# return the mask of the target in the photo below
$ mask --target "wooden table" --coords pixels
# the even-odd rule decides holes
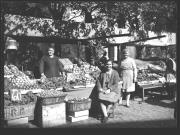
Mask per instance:
[[[144,102],[145,90],[147,90],[157,88],[164,88],[165,87],[164,83],[152,83],[148,84],[138,84],[139,87],[142,91],[142,102]]]

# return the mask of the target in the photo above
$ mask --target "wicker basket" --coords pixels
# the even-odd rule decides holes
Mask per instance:
[[[37,102],[42,105],[49,105],[56,104],[64,102],[64,100],[67,95],[68,94],[63,94],[65,95],[54,97],[38,97]]]
[[[31,102],[33,103],[30,103],[26,105],[21,105],[9,106],[5,106],[4,109],[4,120],[10,120],[26,117],[30,117],[31,119],[34,118],[34,112],[35,106],[35,102]]]
[[[67,101],[66,105],[67,111],[68,112],[74,112],[86,110],[89,110],[91,106],[91,99],[83,101],[77,101],[71,102],[73,101]]]

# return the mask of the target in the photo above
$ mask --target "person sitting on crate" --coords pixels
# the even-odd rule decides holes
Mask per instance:
[[[100,107],[102,111],[103,115],[103,119],[101,121],[102,123],[106,123],[110,114],[110,110],[118,100],[119,98],[119,87],[118,89],[119,84],[119,80],[120,80],[118,72],[116,70],[112,69],[112,61],[110,60],[109,59],[105,65],[105,68],[100,74],[98,78],[96,83],[97,93],[97,99],[100,104]]]

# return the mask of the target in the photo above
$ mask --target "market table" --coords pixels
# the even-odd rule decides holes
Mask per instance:
[[[158,82],[154,83],[144,84],[138,84],[138,86],[142,91],[142,102],[144,102],[145,90],[147,90],[157,88],[164,88],[165,87],[164,83]]]

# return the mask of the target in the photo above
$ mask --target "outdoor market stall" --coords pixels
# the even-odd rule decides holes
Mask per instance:
[[[73,110],[74,113],[78,113],[80,111],[86,111],[86,115],[82,114],[83,116],[85,115],[87,120],[89,114],[88,111],[90,108],[90,103],[91,101],[87,98],[83,99],[77,99],[77,105],[75,99],[67,99],[66,96],[67,96],[66,92],[80,88],[85,89],[89,87],[93,88],[95,83],[95,78],[98,76],[94,74],[100,72],[98,68],[87,63],[82,63],[80,67],[75,64],[68,62],[63,63],[61,58],[60,60],[64,67],[66,72],[67,72],[65,77],[63,76],[51,78],[46,78],[45,80],[37,79],[30,79],[26,74],[21,71],[14,65],[4,65],[4,73],[5,93],[4,91],[5,97],[5,120],[8,124],[12,123],[12,120],[17,120],[26,118],[26,124],[29,120],[33,120],[37,121],[38,125],[42,127],[56,126],[60,124],[65,124],[66,122],[66,104],[70,104],[69,100],[74,100],[74,106],[78,106],[80,102],[81,103],[80,108],[82,109],[78,110],[77,109]],[[85,118],[79,118],[78,119],[76,115],[72,115],[70,121],[73,122],[72,118],[77,119],[76,121],[82,120]],[[89,107],[83,109],[81,106],[87,103],[84,101],[88,101]],[[72,113],[72,108],[71,110],[67,111],[67,112]],[[59,107],[60,112],[56,113]],[[43,114],[48,110],[48,114]],[[69,61],[69,59],[65,59],[63,60]],[[78,117],[82,116],[80,114]],[[67,65],[70,63],[71,65]]]
[[[165,70],[159,66],[151,64],[148,62],[137,60],[136,59],[137,69],[138,67],[137,83],[137,89],[143,90],[142,91],[142,100],[144,103],[145,91],[149,90],[149,91],[154,89],[159,88],[161,89],[161,93],[165,88],[165,84],[166,80],[164,76],[165,74]],[[152,72],[155,71],[151,69],[154,68],[152,67],[157,68],[161,70],[158,72]]]

